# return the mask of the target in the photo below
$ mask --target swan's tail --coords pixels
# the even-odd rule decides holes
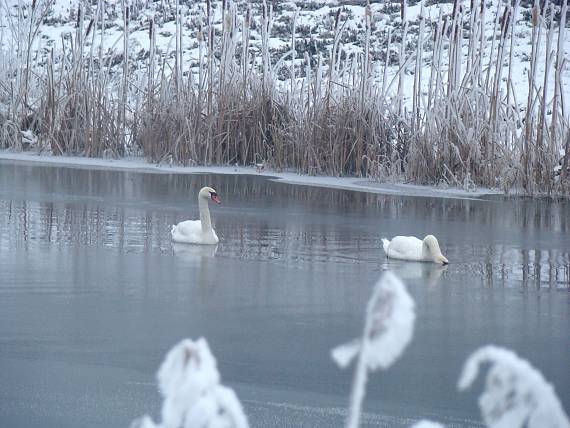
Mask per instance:
[[[387,256],[388,252],[388,249],[390,242],[391,241],[385,238],[382,238],[383,248]]]
[[[177,226],[177,225],[172,225],[171,228],[171,234],[173,237],[176,230]]]

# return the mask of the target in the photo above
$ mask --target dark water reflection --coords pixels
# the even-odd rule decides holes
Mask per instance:
[[[489,343],[507,346],[526,356],[553,381],[567,409],[570,404],[570,370],[565,356],[570,344],[570,205],[568,200],[507,199],[496,197],[483,200],[400,197],[282,184],[255,176],[177,175],[32,166],[0,162],[0,426],[127,426],[132,418],[146,411],[157,413],[159,400],[152,376],[166,349],[183,337],[208,336],[225,380],[237,390],[255,426],[340,426],[350,386],[350,373],[336,370],[328,355],[330,348],[357,335],[371,286],[382,270],[393,269],[405,280],[419,308],[414,343],[394,368],[371,381],[368,392],[366,426],[408,426],[417,416],[444,420],[448,426],[477,426],[478,414],[474,394],[457,395],[454,386],[463,360],[474,348]],[[224,202],[211,211],[220,242],[217,246],[172,245],[169,225],[198,215],[196,195],[202,185],[214,186]],[[401,234],[422,236],[428,233],[437,235],[451,264],[447,267],[385,259],[379,239]]]
[[[379,239],[397,234],[416,234],[420,236],[430,232],[439,236],[454,272],[471,276],[471,281],[486,286],[568,288],[570,283],[570,205],[568,200],[549,200],[495,197],[482,200],[399,197],[273,183],[256,176],[193,176],[133,173],[62,168],[11,166],[3,163],[0,172],[0,245],[6,249],[48,243],[61,247],[91,245],[115,248],[125,252],[173,252],[169,232],[171,223],[197,216],[196,194],[201,185],[213,185],[224,198],[222,207],[213,209],[214,223],[222,242],[216,252],[217,256],[261,261],[268,260],[295,262],[383,263],[386,268],[392,264],[384,261]]]

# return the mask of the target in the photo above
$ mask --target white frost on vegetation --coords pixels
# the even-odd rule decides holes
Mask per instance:
[[[362,402],[364,398],[368,370],[374,371],[380,368],[387,369],[399,358],[412,339],[415,316],[415,304],[404,285],[394,274],[387,272],[379,280],[368,303],[363,334],[361,340],[354,340],[332,350],[331,354],[336,363],[342,368],[346,368],[357,355],[358,359],[351,392],[349,414],[346,427],[354,428],[358,426]]]
[[[332,357],[341,368],[347,367],[360,351],[365,351],[364,360],[366,365],[370,370],[387,369],[398,359],[412,339],[415,316],[415,303],[408,293],[404,285],[394,274],[388,272],[377,282],[372,296],[368,304],[365,323],[365,327],[362,339],[356,339],[332,350]]]
[[[431,421],[426,420],[422,420],[409,427],[412,428],[445,428],[445,426],[439,423]]]
[[[483,419],[489,428],[515,428],[519,427],[534,428],[570,428],[570,421],[565,413],[552,385],[546,381],[540,372],[525,360],[520,358],[512,351],[495,346],[489,345],[477,350],[468,358],[463,368],[458,384],[459,390],[463,391],[470,387],[478,376],[480,366],[484,364],[490,365],[485,381],[485,390],[478,400]]]
[[[232,389],[220,385],[220,377],[215,359],[205,339],[201,338],[196,341],[185,339],[171,349],[167,355],[158,372],[157,377],[161,393],[164,399],[162,410],[162,423],[156,424],[147,416],[140,419],[133,424],[132,428],[248,428],[248,422],[240,402]]]

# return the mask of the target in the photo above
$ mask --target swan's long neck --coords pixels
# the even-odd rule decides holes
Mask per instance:
[[[432,254],[428,245],[425,241],[422,244],[422,257],[424,260],[428,260],[432,258]]]
[[[429,245],[428,244],[424,238],[424,240],[422,246],[422,255],[424,259],[434,260],[435,258],[443,256],[440,249],[439,245],[437,241],[431,241]]]
[[[210,232],[212,229],[210,213],[207,199],[199,197],[199,207],[201,226],[204,233]]]

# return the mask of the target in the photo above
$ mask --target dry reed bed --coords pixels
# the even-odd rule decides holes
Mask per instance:
[[[17,65],[10,79],[4,71],[0,84],[0,99],[10,107],[2,123],[1,146],[22,148],[22,130],[33,129],[43,150],[99,157],[142,153],[151,162],[171,161],[182,164],[241,164],[264,163],[276,168],[293,168],[305,174],[352,175],[426,183],[523,189],[528,193],[568,193],[570,127],[562,96],[563,49],[568,1],[562,1],[559,26],[554,21],[555,7],[547,0],[533,3],[528,100],[517,99],[512,80],[512,58],[519,4],[499,2],[496,10],[486,8],[486,0],[473,0],[468,14],[457,0],[450,16],[442,17],[433,25],[426,25],[422,8],[415,46],[406,46],[408,27],[406,3],[402,0],[400,35],[387,33],[385,61],[379,65],[384,77],[378,79],[372,71],[370,48],[372,13],[366,8],[363,53],[346,55],[341,44],[345,19],[340,8],[334,18],[334,41],[327,58],[317,53],[315,59],[297,50],[294,18],[289,52],[279,58],[272,58],[269,40],[273,24],[272,8],[264,4],[260,21],[261,49],[251,50],[251,10],[239,14],[234,3],[223,1],[222,29],[215,30],[211,1],[206,2],[203,20],[197,34],[184,34],[181,13],[176,14],[175,50],[173,59],[156,55],[156,25],[149,19],[150,50],[143,67],[129,52],[129,7],[123,7],[122,58],[104,56],[101,49],[94,49],[96,38],[105,39],[104,3],[100,0],[90,19],[78,10],[75,35],[62,40],[63,52],[57,59],[54,49],[43,68],[34,67],[31,47],[51,3],[40,1],[11,21],[9,27],[16,41]],[[199,41],[198,64],[190,71],[183,66],[182,45],[188,37]],[[413,68],[413,93],[411,110],[404,107],[404,72]],[[390,51],[399,51],[397,75],[388,79]],[[495,23],[492,37],[483,30],[491,18]],[[544,74],[538,72],[537,63],[547,61]],[[554,88],[548,87],[549,73],[554,73]],[[488,63],[483,61],[485,50],[492,53]]]

